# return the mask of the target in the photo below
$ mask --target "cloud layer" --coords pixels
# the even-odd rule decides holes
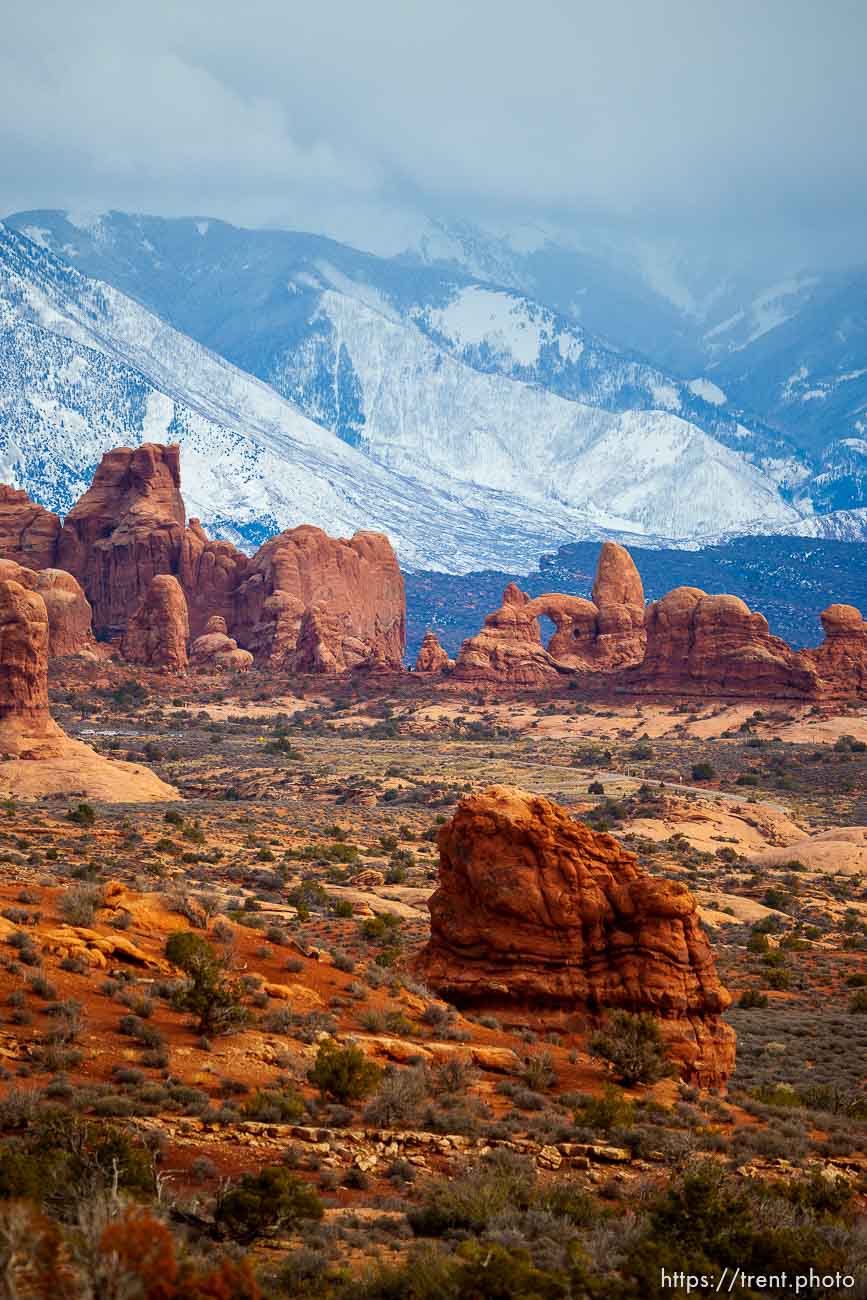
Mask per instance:
[[[867,98],[862,91],[867,29],[863,0],[628,0],[440,1],[398,0],[325,0],[304,4],[276,0],[156,2],[32,0],[5,17],[0,64],[0,210],[46,206],[205,213],[248,223],[291,220],[301,225],[339,225],[340,214],[376,214],[420,211],[570,223],[609,218],[655,232],[701,228],[734,243],[786,228],[822,257],[841,239],[857,254],[867,189]]]

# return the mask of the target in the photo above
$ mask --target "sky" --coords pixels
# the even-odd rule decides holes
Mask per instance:
[[[817,265],[867,259],[864,214],[867,197],[867,99],[863,89],[867,36],[867,4],[859,0],[435,0],[183,0],[30,0],[4,12],[0,53],[0,213],[48,206],[90,212],[114,208],[318,230],[392,252],[413,238],[424,216],[573,235],[604,227],[652,241],[685,241],[742,258],[763,247],[791,247],[794,257]]]

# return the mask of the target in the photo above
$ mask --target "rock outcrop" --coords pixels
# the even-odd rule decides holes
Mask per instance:
[[[447,653],[434,632],[428,629],[425,634],[423,641],[416,658],[414,670],[416,673],[431,674],[437,674],[454,666],[454,661],[450,659]]]
[[[48,757],[60,752],[65,736],[49,714],[47,678],[49,637],[48,615],[45,603],[40,595],[14,580],[0,580],[0,753],[7,755]]]
[[[466,681],[500,683],[516,686],[541,686],[571,672],[610,673],[640,662],[645,649],[644,594],[640,576],[626,549],[608,541],[601,548],[592,601],[567,594],[547,593],[532,599],[512,582],[505,589],[501,608],[487,617],[481,632],[463,643],[456,665],[455,677]],[[555,624],[555,630],[546,648],[542,646],[539,621],[544,616]]]
[[[85,653],[93,649],[94,641],[91,623],[91,608],[77,580],[70,574],[62,570],[47,568],[37,571],[25,567],[11,560],[0,560],[0,579],[13,581],[42,596],[46,606],[49,628],[49,656],[53,658]]]
[[[752,612],[740,598],[729,595],[709,595],[698,588],[678,587],[650,606],[646,612],[647,649],[640,666],[622,675],[625,687],[644,693],[772,698],[816,698],[822,691],[814,664],[808,656],[796,654],[783,640],[772,635],[762,614]]]
[[[226,540],[209,540],[197,518],[190,518],[183,537],[177,575],[187,598],[191,635],[197,638],[206,631],[209,618],[220,615],[228,623],[232,622],[234,592],[246,573],[250,563],[249,558]]]
[[[501,785],[462,799],[454,816],[439,832],[440,884],[430,901],[431,937],[415,963],[430,986],[456,1004],[554,1012],[596,1018],[613,1008],[653,1013],[685,1077],[705,1087],[722,1084],[734,1068],[735,1034],[720,1018],[731,999],[718,980],[711,948],[698,919],[696,902],[684,884],[648,877],[631,854],[609,835],[595,833],[549,800]]]
[[[47,683],[49,631],[47,608],[41,595],[10,579],[0,579],[0,753],[5,759],[0,765],[0,793],[1,797],[34,798],[53,793],[75,792],[79,796],[122,802],[147,802],[177,798],[177,792],[145,767],[106,759],[84,744],[68,737],[50,716]]]
[[[804,652],[799,658],[809,660],[820,677],[822,693],[827,696],[855,694],[867,695],[867,626],[859,610],[851,605],[833,604],[821,613],[821,621],[825,636],[823,643],[815,650]]]
[[[56,547],[61,525],[58,516],[32,501],[26,492],[6,484],[0,484],[0,557],[14,561],[23,566],[36,570],[54,566],[56,559]]]
[[[208,619],[204,633],[193,642],[190,654],[190,661],[193,666],[209,671],[245,671],[253,665],[253,656],[249,651],[239,648],[236,641],[228,636],[225,617],[214,615]]]
[[[128,661],[175,672],[185,672],[188,662],[187,644],[189,637],[189,622],[186,598],[178,580],[170,574],[158,574],[152,578],[144,598],[130,619],[121,646],[121,652]]]
[[[66,517],[58,539],[56,563],[79,579],[93,608],[94,627],[99,635],[121,634],[145,596],[152,578],[159,574],[177,574],[185,531],[185,511],[180,492],[179,446],[144,443],[135,449],[118,448],[104,454],[91,486]]]
[[[304,526],[286,531],[264,543],[251,561],[233,599],[232,635],[263,664],[303,672],[341,672],[360,666],[374,651],[386,665],[400,669],[405,645],[405,599],[403,581],[394,551],[384,534],[358,531],[351,540],[331,538],[319,528]]]

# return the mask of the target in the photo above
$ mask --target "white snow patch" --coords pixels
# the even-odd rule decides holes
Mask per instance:
[[[21,233],[38,245],[47,249],[51,249],[51,232],[45,228],[34,226],[26,226],[21,228]]]
[[[705,378],[697,378],[690,381],[687,386],[694,395],[715,406],[721,406],[727,402],[727,395],[718,385]]]
[[[166,436],[175,413],[175,403],[170,397],[163,393],[153,390],[147,396],[142,432],[144,437],[159,439]]]
[[[196,229],[199,235],[202,237],[206,236],[208,232],[210,223],[206,220],[196,222]]]
[[[681,403],[680,395],[676,386],[655,380],[652,380],[647,384],[655,405],[665,410],[676,411],[680,409]]]
[[[541,348],[549,333],[544,327],[547,322],[531,318],[526,301],[509,294],[471,285],[461,290],[446,308],[429,310],[428,318],[432,327],[459,347],[472,347],[485,344],[496,354],[511,358],[518,366],[531,367],[538,363]]]

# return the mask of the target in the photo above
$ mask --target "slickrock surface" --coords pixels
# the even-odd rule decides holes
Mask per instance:
[[[433,630],[427,630],[417,656],[415,664],[415,672],[435,674],[454,666],[454,661],[450,659]]]
[[[611,1007],[657,1015],[670,1049],[688,1079],[707,1086],[722,1084],[734,1068],[734,1032],[719,1018],[731,1001],[717,976],[713,955],[698,918],[696,901],[684,885],[648,876],[612,836],[593,832],[551,801],[511,787],[497,786],[462,800],[454,816],[439,832],[440,884],[430,901],[431,938],[417,960],[419,970],[434,989],[458,1004],[542,1007],[596,1015]]]
[[[6,484],[0,484],[0,555],[32,569],[51,567],[55,564],[57,539],[61,528],[59,517],[31,500],[26,492]]]
[[[122,644],[122,653],[128,661],[175,672],[184,672],[188,662],[187,645],[189,634],[189,622],[186,598],[178,580],[170,574],[158,574],[152,579],[145,597],[130,620]]]
[[[49,627],[49,657],[57,657],[85,653],[93,649],[94,641],[91,623],[92,611],[83,591],[74,576],[62,570],[47,568],[36,571],[10,560],[0,560],[0,579],[15,581],[24,587],[41,595],[46,605]]]

